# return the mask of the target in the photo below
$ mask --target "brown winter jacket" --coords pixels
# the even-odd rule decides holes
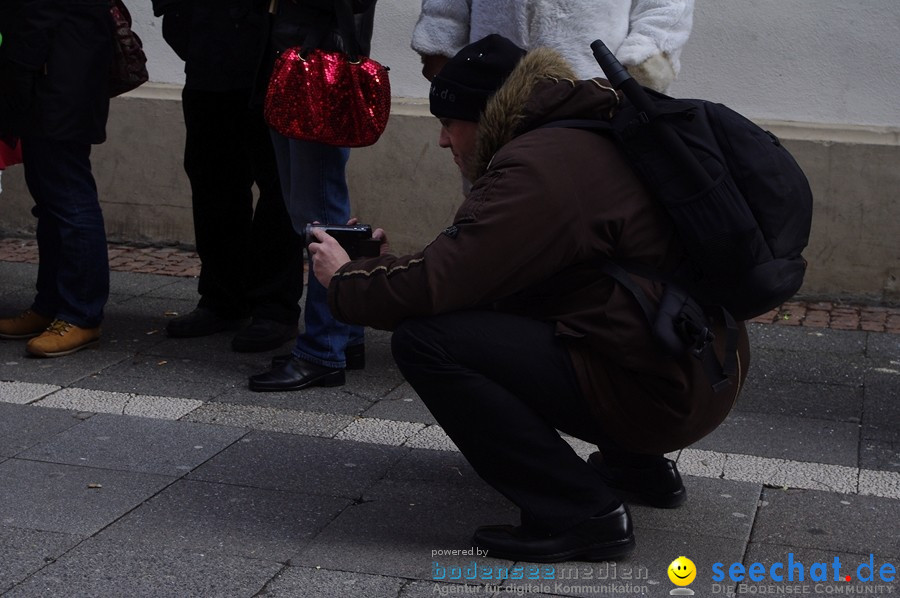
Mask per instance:
[[[711,432],[729,413],[746,372],[748,353],[746,330],[740,325],[740,373],[730,387],[716,396],[698,361],[688,356],[677,359],[665,355],[656,347],[647,322],[631,294],[598,270],[595,262],[601,257],[624,258],[661,271],[671,270],[681,257],[681,249],[661,208],[656,205],[610,141],[595,132],[565,128],[536,128],[558,119],[593,118],[615,111],[619,98],[604,79],[573,82],[574,74],[562,58],[550,49],[530,51],[491,100],[479,124],[477,177],[454,222],[419,254],[402,257],[389,255],[350,262],[339,270],[329,286],[329,304],[337,319],[391,330],[406,318],[474,308],[501,310],[555,323],[557,334],[568,346],[585,397],[597,415],[598,426],[622,447],[641,452],[662,453],[682,448]],[[654,301],[660,296],[660,285],[636,278]]]

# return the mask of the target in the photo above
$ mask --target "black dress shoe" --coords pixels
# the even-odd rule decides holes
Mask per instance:
[[[296,337],[298,331],[296,323],[292,324],[254,317],[249,326],[238,332],[232,340],[232,350],[236,352],[262,352],[278,348],[287,341]]]
[[[630,515],[625,505],[619,505],[616,509],[606,514],[593,517],[567,531],[552,535],[534,533],[524,526],[502,525],[479,527],[472,538],[473,545],[486,550],[489,557],[520,561],[547,563],[572,560],[595,561],[613,560],[627,556],[633,551],[635,543]]]
[[[595,469],[606,484],[615,491],[621,498],[659,508],[674,508],[682,504],[686,499],[686,490],[674,461],[664,458],[659,464],[646,467],[611,466],[605,463],[600,452],[589,455],[588,462]]]
[[[174,338],[190,338],[206,336],[227,330],[236,329],[245,322],[246,318],[229,318],[221,316],[207,308],[198,307],[187,314],[177,317],[169,321],[166,327],[167,336]]]
[[[345,370],[363,370],[365,367],[365,344],[357,344],[359,345],[348,346],[345,351],[346,366]],[[293,357],[291,354],[273,356],[271,363],[271,367],[276,368],[280,367]]]
[[[294,391],[313,386],[330,387],[343,385],[345,381],[344,370],[321,366],[293,357],[280,367],[274,368],[268,372],[249,377],[248,387],[251,391],[260,392],[271,392]]]

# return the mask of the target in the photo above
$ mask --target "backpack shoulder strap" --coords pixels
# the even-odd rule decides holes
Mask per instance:
[[[632,294],[643,312],[648,323],[652,327],[657,315],[657,311],[651,303],[645,292],[634,281],[626,270],[618,264],[608,259],[602,259],[599,264],[600,270],[611,277]]]
[[[736,358],[738,334],[737,324],[726,309],[721,310],[725,328],[725,358],[721,364],[715,354],[713,343],[715,337],[711,330],[709,321],[701,306],[677,284],[667,281],[666,277],[651,274],[645,278],[666,282],[665,290],[658,309],[654,307],[642,288],[634,282],[628,270],[609,259],[601,259],[598,264],[601,271],[614,279],[632,295],[640,307],[655,339],[667,353],[678,356],[688,352],[702,363],[705,372],[714,390],[718,392],[730,384],[729,376],[736,373]],[[646,269],[641,268],[635,274],[642,277]]]

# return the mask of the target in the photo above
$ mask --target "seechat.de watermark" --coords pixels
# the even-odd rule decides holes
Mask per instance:
[[[791,552],[782,559],[771,563],[754,562],[747,564],[740,562],[725,563],[717,562],[711,565],[711,594],[731,596],[742,595],[854,595],[883,595],[890,594],[899,589],[895,584],[897,577],[897,567],[893,563],[877,561],[874,554],[870,554],[867,559],[853,560],[836,556],[819,561],[806,561],[799,559]],[[688,588],[680,588],[669,593],[688,593]],[[675,577],[672,582],[681,585],[689,585],[680,582]],[[675,561],[669,569],[677,569]]]

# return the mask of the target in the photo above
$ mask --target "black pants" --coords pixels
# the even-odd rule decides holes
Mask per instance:
[[[183,107],[186,130],[184,166],[191,184],[195,242],[201,261],[201,271],[199,279],[200,307],[208,308],[224,317],[242,317],[248,315],[288,323],[296,323],[300,312],[299,301],[302,291],[302,241],[292,228],[282,197],[271,141],[260,108],[250,108],[250,90],[218,92],[184,89]],[[259,196],[255,209],[253,205],[253,183],[258,187]]]
[[[491,312],[458,312],[444,315],[405,321],[394,333],[391,346],[398,367],[450,437],[482,478],[521,508],[524,522],[548,533],[560,532],[618,503],[596,473],[558,434],[558,430],[596,444],[605,445],[596,417],[589,410],[581,394],[567,349],[554,335],[553,325],[511,315]]]

